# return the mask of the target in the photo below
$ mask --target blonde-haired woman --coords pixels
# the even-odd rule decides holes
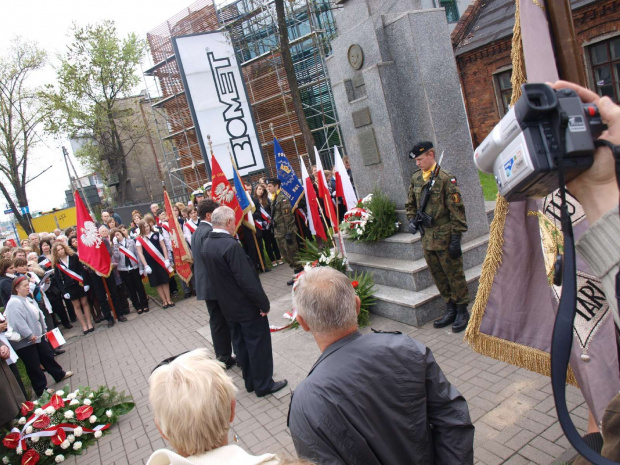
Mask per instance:
[[[210,359],[205,349],[198,349],[179,356],[174,360],[155,369],[149,380],[150,388],[149,397],[157,427],[161,434],[175,450],[159,449],[152,454],[146,465],[196,465],[205,464],[234,465],[255,464],[274,465],[280,462],[275,454],[264,454],[260,456],[252,456],[235,444],[228,444],[230,426],[234,419],[236,406],[235,395],[236,389],[231,378],[227,375],[222,363]]]
[[[70,300],[72,304],[78,320],[82,327],[84,335],[95,330],[92,321],[91,312],[86,293],[89,289],[88,284],[84,281],[87,275],[83,266],[74,251],[68,246],[61,242],[55,242],[52,249],[52,262],[55,269],[55,278],[59,288],[64,298]]]

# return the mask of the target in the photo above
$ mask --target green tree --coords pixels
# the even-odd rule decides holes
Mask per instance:
[[[20,207],[28,207],[26,188],[27,184],[48,169],[46,169],[29,178],[27,174],[32,155],[31,150],[39,140],[36,130],[48,113],[37,94],[37,89],[27,85],[27,81],[33,72],[41,69],[46,64],[46,52],[33,43],[15,37],[11,43],[6,54],[0,58],[0,189],[20,225],[29,235],[32,231],[29,213],[22,215]]]
[[[141,79],[136,70],[146,50],[146,43],[132,33],[123,38],[119,36],[113,21],[104,21],[98,24],[81,27],[74,24],[71,30],[74,39],[61,59],[57,74],[58,86],[55,90],[50,88],[47,95],[55,116],[48,121],[48,128],[51,132],[67,134],[71,137],[89,138],[93,141],[86,145],[78,154],[88,166],[108,178],[108,184],[116,187],[114,195],[118,205],[125,202],[128,178],[126,158],[145,130],[132,110],[121,104],[121,100],[130,95]]]

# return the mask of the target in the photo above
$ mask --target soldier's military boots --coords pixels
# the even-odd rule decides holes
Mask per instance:
[[[456,319],[457,313],[457,307],[455,303],[449,300],[446,305],[446,312],[443,317],[433,322],[433,326],[436,328],[442,328],[450,325],[454,323]]]
[[[458,333],[466,329],[470,316],[467,310],[467,304],[460,304],[456,306],[457,312],[456,318],[452,326],[452,330],[454,333]]]

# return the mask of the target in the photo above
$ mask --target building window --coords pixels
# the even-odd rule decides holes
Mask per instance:
[[[512,87],[511,83],[512,69],[511,69],[494,74],[494,83],[500,117],[502,117],[509,111],[512,94]]]
[[[445,8],[446,15],[448,23],[453,23],[458,21],[460,17],[456,0],[439,0],[440,7]]]
[[[590,62],[594,80],[595,89],[600,96],[607,96],[617,103],[620,101],[620,36],[615,38],[595,44],[589,47]]]

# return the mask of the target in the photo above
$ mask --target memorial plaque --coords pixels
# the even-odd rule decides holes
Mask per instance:
[[[361,109],[353,112],[352,115],[354,127],[357,128],[370,125],[372,121],[368,106]]]
[[[349,47],[348,52],[348,59],[349,63],[354,69],[359,70],[363,65],[364,59],[364,55],[361,47],[357,44],[354,44]]]
[[[361,157],[365,166],[380,163],[379,153],[373,127],[361,130],[357,134]]]

